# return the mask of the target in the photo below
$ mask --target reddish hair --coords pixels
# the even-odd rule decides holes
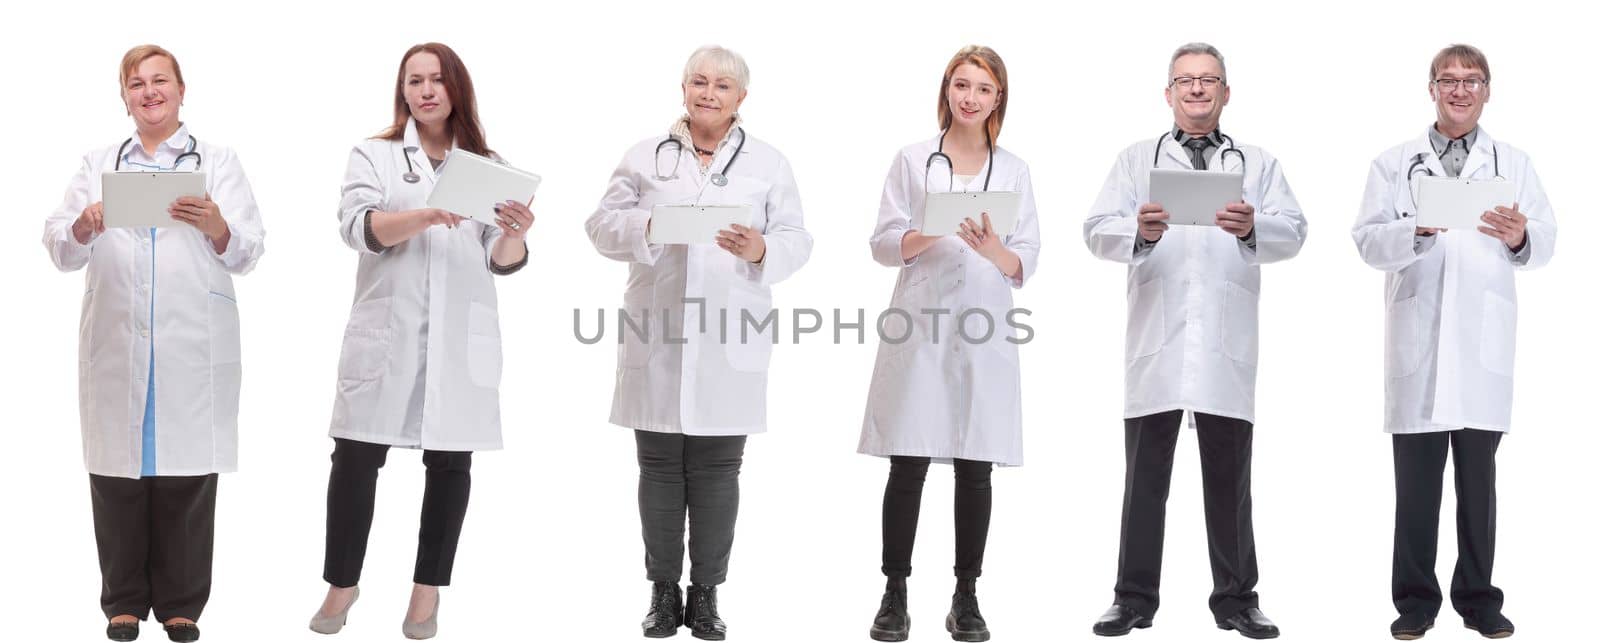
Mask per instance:
[[[985,122],[990,143],[997,141],[1004,119],[1009,89],[1007,73],[1003,61],[995,51],[985,46],[969,45],[958,51],[948,64],[944,73],[939,93],[937,110],[940,129],[947,130],[953,124],[953,115],[950,110],[948,100],[949,85],[955,70],[964,64],[973,64],[993,76],[998,86],[997,90],[996,107]]]
[[[185,86],[180,66],[174,55],[158,45],[150,44],[135,46],[127,51],[122,60],[120,68],[119,81],[121,87],[126,87],[128,77],[137,71],[138,66],[148,59],[155,57],[166,57],[171,63],[177,84],[181,87]]]
[[[432,53],[439,59],[442,81],[452,106],[445,125],[457,147],[473,153],[486,156],[491,155],[477,113],[475,94],[470,75],[461,60],[452,49],[442,43],[431,42],[412,46],[402,57],[397,74],[394,98],[394,119],[391,125],[375,137],[386,140],[402,140],[411,114],[404,93],[406,61],[418,53]]]

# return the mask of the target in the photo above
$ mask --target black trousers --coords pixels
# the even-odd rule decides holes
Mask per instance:
[[[888,576],[909,576],[923,488],[930,461],[928,457],[892,456],[889,475],[884,494],[882,517],[882,572]],[[954,458],[952,462],[954,471],[955,575],[962,580],[980,577],[990,520],[993,494],[991,480],[992,463]]]
[[[201,476],[164,476],[134,479],[89,475],[95,533],[102,576],[101,606],[107,618],[125,614],[144,619],[153,610],[156,620],[163,622],[177,617],[198,621],[208,600],[211,589],[217,474]]]
[[[389,446],[336,438],[328,487],[324,580],[336,587],[354,587],[359,581],[372,522],[379,469],[385,464]],[[428,451],[423,453],[426,476],[413,581],[419,585],[449,586],[457,547],[470,495],[471,452]]]
[[[1436,616],[1442,605],[1441,589],[1435,571],[1443,473],[1447,455],[1453,451],[1456,500],[1456,523],[1458,554],[1450,590],[1451,605],[1463,616],[1500,613],[1504,598],[1501,590],[1492,585],[1496,523],[1495,457],[1502,432],[1467,429],[1456,431],[1393,435],[1396,492],[1396,500],[1392,584],[1392,596],[1395,607],[1403,614],[1420,611]]]
[[[1205,520],[1213,580],[1209,606],[1218,621],[1259,604],[1255,588],[1258,577],[1252,522],[1251,481],[1252,424],[1238,419],[1195,413],[1201,462]],[[1165,506],[1169,490],[1174,455],[1183,413],[1179,410],[1125,420],[1125,484],[1115,601],[1149,618],[1159,608],[1159,588],[1164,539]]]
[[[640,470],[638,500],[648,581],[678,583],[682,577],[686,517],[688,524],[688,552],[691,563],[690,580],[694,584],[717,585],[725,581],[729,565],[739,502],[738,478],[747,436],[694,436],[635,430],[637,457]]]

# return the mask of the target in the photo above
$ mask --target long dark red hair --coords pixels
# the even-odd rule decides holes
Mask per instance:
[[[484,156],[491,155],[477,113],[475,93],[470,75],[461,60],[452,49],[442,43],[431,42],[412,46],[402,57],[397,74],[394,97],[394,122],[375,138],[387,140],[402,140],[411,114],[404,92],[406,62],[417,53],[432,53],[439,59],[442,81],[452,106],[446,124],[456,146],[467,151]]]

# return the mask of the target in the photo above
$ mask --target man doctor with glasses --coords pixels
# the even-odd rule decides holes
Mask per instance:
[[[1373,161],[1353,238],[1364,262],[1386,273],[1385,430],[1392,435],[1396,498],[1391,594],[1399,615],[1390,632],[1398,640],[1420,639],[1431,626],[1444,601],[1435,568],[1443,472],[1447,456],[1453,453],[1458,553],[1450,590],[1451,603],[1468,628],[1490,638],[1510,637],[1515,627],[1501,612],[1503,592],[1491,583],[1495,540],[1495,453],[1510,424],[1516,317],[1515,271],[1540,267],[1552,258],[1557,225],[1536,173],[1525,153],[1491,137],[1477,124],[1490,95],[1490,70],[1484,53],[1469,45],[1452,45],[1440,51],[1431,63],[1429,91],[1436,108],[1436,121],[1422,136],[1386,151]],[[1511,181],[1515,187],[1516,200],[1481,213],[1477,229],[1433,229],[1417,226],[1412,177],[1423,174],[1440,177]]]
[[[1222,55],[1211,45],[1196,42],[1179,48],[1170,60],[1166,97],[1176,121],[1169,133],[1127,147],[1118,158],[1083,228],[1087,246],[1099,258],[1127,264],[1128,316],[1124,414],[1126,473],[1114,604],[1092,628],[1097,635],[1116,636],[1151,626],[1159,601],[1165,510],[1177,438],[1186,416],[1198,434],[1207,535],[1214,583],[1209,602],[1217,626],[1253,638],[1276,638],[1279,629],[1259,610],[1250,491],[1260,265],[1295,257],[1305,240],[1307,224],[1276,160],[1258,147],[1236,144],[1217,127],[1230,93]],[[1169,226],[1163,206],[1149,199],[1149,174],[1153,167],[1243,173],[1243,199],[1219,207],[1212,225]]]

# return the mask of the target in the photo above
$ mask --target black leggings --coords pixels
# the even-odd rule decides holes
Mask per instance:
[[[378,472],[385,462],[389,446],[336,438],[328,489],[324,580],[336,587],[353,587],[359,582],[373,516]],[[449,586],[456,551],[470,495],[471,452],[429,451],[422,453],[426,474],[414,575],[414,583],[436,586]]]
[[[923,486],[930,461],[928,457],[893,456],[884,495],[882,525],[882,572],[888,576],[909,576]],[[980,577],[992,506],[991,462],[953,459],[955,481],[954,501],[955,543],[955,575],[962,580]]]

